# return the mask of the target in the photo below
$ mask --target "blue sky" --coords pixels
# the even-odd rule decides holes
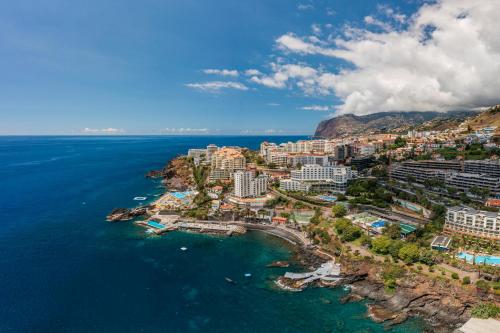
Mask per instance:
[[[238,134],[312,134],[318,122],[334,114],[353,112],[363,114],[391,109],[412,109],[390,96],[381,101],[373,98],[375,88],[360,86],[359,82],[381,82],[371,76],[374,68],[367,68],[358,55],[377,51],[364,52],[360,40],[370,40],[375,35],[385,39],[395,34],[405,39],[409,30],[421,28],[409,19],[422,8],[422,1],[350,1],[346,0],[316,1],[237,1],[231,0],[209,1],[164,1],[154,0],[132,1],[20,1],[0,2],[0,134]],[[422,108],[440,109],[444,101],[422,103]],[[433,25],[447,27],[447,22],[429,22]],[[389,59],[373,59],[381,63],[394,63]],[[432,4],[426,5],[435,12],[441,9]],[[398,70],[385,66],[379,72]],[[427,92],[433,81],[421,88]],[[477,103],[468,102],[467,107],[478,107]],[[453,92],[458,88],[446,87]]]

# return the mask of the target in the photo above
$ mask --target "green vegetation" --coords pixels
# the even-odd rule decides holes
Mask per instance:
[[[472,308],[472,309],[471,313],[472,317],[483,319],[493,318],[497,318],[500,314],[500,307],[497,306],[493,303],[482,303]]]
[[[265,207],[268,208],[274,208],[277,206],[284,206],[288,205],[289,201],[289,200],[283,197],[279,196],[278,197],[266,201],[265,203]]]
[[[332,207],[332,212],[335,217],[340,217],[338,218],[345,216],[347,212],[347,210],[344,205],[338,204],[336,204],[336,205]]]
[[[396,264],[386,263],[383,268],[382,272],[382,276],[386,289],[390,290],[394,290],[396,288],[397,284],[397,279],[403,277],[405,273],[405,272],[404,268]]]
[[[373,205],[382,208],[387,208],[392,201],[392,193],[386,190],[382,187],[378,185],[376,179],[359,179],[350,183],[345,194],[356,197],[348,202],[354,205],[359,204],[364,204]]]
[[[404,245],[399,249],[399,253],[398,254],[400,259],[404,261],[407,264],[413,263],[419,260],[420,254],[419,247],[415,244],[410,243]]]
[[[398,239],[401,238],[401,228],[399,224],[395,223],[390,223],[385,227],[383,228],[382,233],[388,237],[394,240],[394,239]]]
[[[372,248],[373,251],[379,254],[388,254],[389,252],[389,248],[392,243],[392,240],[386,236],[382,236],[372,240],[371,244]]]
[[[464,285],[468,285],[472,282],[471,281],[469,276],[464,276],[462,280],[462,284]]]
[[[452,279],[457,280],[459,279],[459,275],[457,273],[453,272],[451,275]]]
[[[335,223],[334,227],[339,236],[339,238],[343,241],[353,241],[361,237],[362,233],[362,229],[357,226],[353,225],[353,224],[349,219],[343,218],[338,218]]]
[[[390,149],[390,150],[400,148],[406,146],[406,140],[403,138],[398,136],[395,140],[394,144],[392,144],[387,148]]]

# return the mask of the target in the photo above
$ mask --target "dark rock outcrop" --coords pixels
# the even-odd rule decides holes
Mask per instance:
[[[117,208],[112,210],[110,214],[107,215],[106,220],[111,222],[122,221],[127,221],[139,216],[147,215],[149,207],[151,206],[142,206],[130,209],[126,208]]]

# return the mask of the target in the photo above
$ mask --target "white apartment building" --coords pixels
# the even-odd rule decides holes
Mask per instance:
[[[234,173],[234,195],[239,198],[254,197],[265,195],[267,192],[267,177],[264,175],[260,175],[255,177],[253,172],[247,171],[238,171]]]
[[[196,158],[200,158],[204,156],[206,156],[207,150],[205,149],[189,149],[188,152],[188,157]]]
[[[309,192],[310,188],[311,188],[311,184],[295,180],[289,179],[283,179],[281,180],[280,181],[280,189],[286,191],[294,191]]]
[[[356,176],[357,172],[349,167],[341,166],[326,166],[326,167],[318,165],[305,165],[299,170],[291,170],[291,179],[280,181],[280,189],[291,191],[304,191],[333,192],[343,192],[346,190],[348,181]]]
[[[500,214],[497,212],[481,211],[468,207],[458,206],[448,208],[445,220],[445,224],[444,228],[445,232],[453,234],[454,233],[465,234],[477,237],[498,240],[500,240]]]
[[[212,144],[209,144],[206,149],[206,159],[210,161],[213,154],[219,150],[219,149],[216,145]]]
[[[308,164],[309,165],[303,165],[300,170],[291,170],[291,179],[301,181],[325,181],[330,180],[338,182],[346,182],[351,179],[356,175],[356,171],[351,169],[351,167],[341,166],[324,166]]]

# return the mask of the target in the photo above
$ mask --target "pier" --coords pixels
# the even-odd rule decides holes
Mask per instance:
[[[317,280],[320,280],[328,282],[335,282],[341,280],[340,273],[340,264],[337,264],[333,261],[329,261],[322,264],[317,270],[310,272],[299,273],[285,272],[284,278],[298,281],[297,286],[303,286]]]

